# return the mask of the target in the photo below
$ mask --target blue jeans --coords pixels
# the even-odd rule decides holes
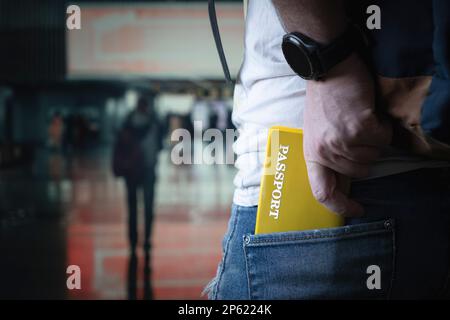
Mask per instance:
[[[449,298],[450,242],[450,168],[424,169],[370,180],[354,182],[350,196],[364,206],[366,214],[363,218],[348,219],[345,226],[336,228],[295,232],[254,235],[254,230],[257,207],[244,207],[233,205],[227,231],[223,240],[223,256],[216,275],[206,289],[210,299],[418,299]]]

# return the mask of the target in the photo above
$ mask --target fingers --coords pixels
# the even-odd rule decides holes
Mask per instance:
[[[317,162],[337,172],[350,177],[357,178],[361,178],[367,176],[369,173],[370,164],[374,161],[379,158],[381,151],[379,148],[364,146],[353,146],[355,147],[347,148],[341,147],[341,150],[335,147],[328,149],[324,147],[318,148],[317,152],[305,152],[305,159],[312,161]]]
[[[357,217],[362,215],[364,211],[361,205],[352,200],[338,187],[342,184],[339,183],[337,174],[330,169],[315,162],[307,162],[307,168],[311,189],[314,196],[319,202],[332,211],[340,215],[351,217]]]
[[[337,172],[346,176],[354,178],[361,178],[366,177],[369,173],[369,168],[370,168],[368,164],[363,164],[349,160],[341,156],[337,156],[335,155],[333,160],[331,161],[327,159],[321,159],[320,164]]]
[[[307,160],[317,162],[342,174],[350,177],[359,178],[366,177],[369,173],[369,165],[379,158],[381,152],[381,148],[364,145],[346,145],[342,143],[340,144],[324,144],[323,141],[312,143],[306,140],[307,137],[305,133],[305,157]]]
[[[379,158],[381,151],[379,148],[370,147],[366,146],[355,146],[350,149],[344,150],[336,154],[339,154],[350,161],[357,162],[363,164],[369,164]],[[333,150],[336,152],[339,150]]]

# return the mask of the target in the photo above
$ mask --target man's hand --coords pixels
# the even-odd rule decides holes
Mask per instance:
[[[363,213],[362,206],[351,200],[347,197],[342,187],[348,177],[363,177],[368,174],[369,166],[379,155],[381,147],[389,144],[391,137],[391,129],[389,125],[381,122],[375,114],[375,99],[373,79],[364,63],[357,55],[354,54],[331,70],[324,81],[308,81],[306,95],[306,105],[304,113],[304,151],[311,188],[315,198],[332,211],[347,216],[357,216]]]
[[[380,147],[390,143],[391,131],[389,126],[381,123],[375,114],[375,96],[373,79],[365,65],[358,56],[354,54],[333,68],[327,75],[325,81],[308,81],[306,106],[304,114],[304,150],[310,183],[314,196],[323,204],[334,212],[347,216],[355,216],[363,214],[363,208],[358,204],[347,197],[349,177],[362,177],[367,175],[370,163],[378,157]],[[343,0],[272,0],[274,6],[286,32],[299,32],[325,45],[331,42],[338,36],[344,32],[348,24]]]

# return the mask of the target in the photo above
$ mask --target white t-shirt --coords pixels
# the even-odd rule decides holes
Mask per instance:
[[[237,78],[234,95],[234,106],[232,119],[239,132],[239,136],[233,147],[237,157],[235,165],[238,170],[234,183],[236,188],[233,200],[235,204],[243,206],[253,206],[258,204],[259,190],[268,132],[268,128],[275,125],[281,125],[291,127],[302,127],[306,82],[294,73],[286,62],[281,49],[282,36],[286,33],[278,17],[271,0],[248,0],[245,29],[245,49],[243,62]],[[391,154],[391,157],[381,159],[372,167],[371,178],[427,167],[449,166],[448,162],[426,161],[420,158],[414,158]]]

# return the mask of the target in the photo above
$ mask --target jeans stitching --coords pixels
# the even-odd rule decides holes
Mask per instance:
[[[218,293],[223,273],[225,269],[225,265],[226,259],[228,255],[229,250],[229,246],[235,230],[239,216],[239,206],[236,206],[235,217],[235,218],[232,225],[231,226],[230,234],[227,240],[225,245],[224,252],[221,265],[220,268],[221,269],[218,275],[217,281],[213,294],[213,300],[217,300]]]
[[[312,240],[317,239],[336,238],[344,238],[354,236],[361,236],[385,232],[389,232],[393,227],[394,223],[393,219],[389,219],[382,222],[372,223],[373,225],[371,229],[361,229],[360,230],[361,226],[346,226],[342,227],[343,229],[338,231],[338,232],[320,231],[315,234],[289,235],[281,236],[274,234],[275,238],[257,238],[256,239],[254,235],[250,235],[250,241],[249,245],[264,243],[274,243],[278,242],[282,243],[291,241]],[[391,226],[387,227],[385,225],[386,222],[391,222]],[[356,227],[354,231],[352,227]]]
[[[245,245],[245,241],[243,241],[243,247],[245,262],[245,269],[247,277],[248,295],[248,299],[251,300],[252,298],[251,281],[251,277],[250,273],[249,264],[246,247]],[[245,236],[244,237],[245,239]]]
[[[321,235],[317,236],[297,237],[289,237],[281,239],[251,239],[251,242],[246,245],[249,246],[254,246],[267,244],[268,245],[285,244],[289,244],[289,242],[293,242],[313,240],[330,239],[343,239],[363,236],[372,235],[391,232],[391,230],[374,230],[376,231],[357,233],[337,235]]]

